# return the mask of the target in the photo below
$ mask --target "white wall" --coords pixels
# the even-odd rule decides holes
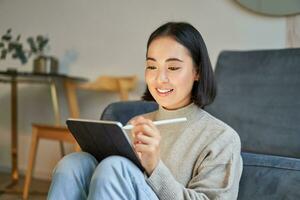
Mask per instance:
[[[61,72],[93,79],[102,74],[113,75],[126,75],[137,74],[140,79],[139,87],[131,94],[131,99],[138,99],[144,89],[143,74],[146,41],[151,32],[161,24],[168,21],[186,21],[192,23],[202,34],[207,45],[213,65],[215,65],[219,51],[226,49],[254,49],[281,48],[285,47],[286,29],[286,23],[285,18],[274,18],[253,14],[235,4],[233,0],[167,0],[163,1],[155,0],[150,1],[144,0],[91,0],[87,1],[79,0],[28,0],[24,1],[10,0],[0,0],[0,33],[4,33],[8,28],[12,28],[15,35],[21,33],[23,37],[40,34],[48,34],[51,48],[48,53],[54,55],[61,60]],[[31,122],[50,122],[54,121],[51,104],[49,90],[45,85],[24,85],[19,86],[19,165],[22,172],[26,167],[30,142]],[[0,84],[0,169],[10,169],[10,92],[8,84]],[[82,117],[97,119],[105,105],[118,99],[116,94],[102,93],[97,95],[87,92],[79,94]],[[49,177],[51,170],[59,158],[59,149],[57,143],[43,140],[40,144],[35,173],[38,177]],[[31,71],[32,61],[22,67],[17,61],[0,61],[0,70],[6,70],[7,66],[13,66],[22,71]],[[63,122],[68,116],[64,97],[60,99],[63,110]],[[59,91],[63,95],[61,87]]]

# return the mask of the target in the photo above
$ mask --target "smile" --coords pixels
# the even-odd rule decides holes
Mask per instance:
[[[156,92],[157,90],[158,94],[163,95],[167,95],[171,93],[171,91],[172,93],[174,89],[164,89],[156,88]]]

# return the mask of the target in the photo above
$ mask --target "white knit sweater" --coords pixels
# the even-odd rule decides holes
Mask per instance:
[[[162,136],[160,148],[161,155],[161,160],[158,165],[150,176],[145,178],[147,182],[161,200],[220,199],[227,199],[232,200],[237,199],[239,182],[242,171],[242,160],[240,155],[241,147],[239,135],[233,129],[223,122],[215,118],[192,103],[186,107],[176,110],[167,110],[161,107],[157,111],[143,115],[153,120],[159,120],[180,117],[187,117],[188,121],[176,124],[162,125],[158,127]]]

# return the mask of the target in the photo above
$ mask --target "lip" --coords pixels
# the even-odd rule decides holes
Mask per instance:
[[[169,89],[155,88],[156,91],[158,95],[163,97],[166,96],[167,96],[173,93],[174,91],[174,89]]]

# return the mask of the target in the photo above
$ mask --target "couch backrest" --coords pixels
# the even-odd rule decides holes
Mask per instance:
[[[109,104],[105,109],[102,114],[100,118],[100,119],[105,120],[120,121],[124,126],[132,117],[146,113],[151,112],[158,109],[158,107],[157,103],[153,102],[143,101],[120,101],[122,102],[117,102]]]
[[[215,72],[218,90],[217,96],[213,104],[206,107],[206,110],[227,123],[237,131],[241,138],[243,151],[294,157],[300,158],[300,48],[296,49],[265,50],[247,51],[225,51],[220,54],[216,66]]]

